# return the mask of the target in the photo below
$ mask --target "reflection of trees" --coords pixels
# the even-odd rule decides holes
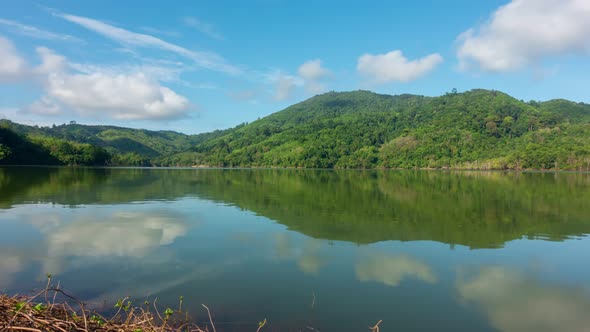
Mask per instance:
[[[587,203],[590,199],[589,175],[580,174],[535,174],[499,173],[462,173],[395,171],[355,172],[351,171],[269,170],[248,170],[244,171],[214,171],[198,174],[198,196],[233,204],[276,220],[292,229],[313,237],[367,243],[388,240],[433,240],[451,244],[461,244],[476,248],[501,246],[507,241],[526,236],[557,240],[590,232],[590,222],[587,218],[590,208]]]
[[[122,203],[134,201],[164,199],[169,200],[187,196],[194,196],[235,205],[275,220],[292,229],[313,237],[364,243],[369,243],[386,240],[432,240],[452,244],[461,244],[476,248],[501,246],[507,241],[526,236],[557,240],[572,236],[590,233],[590,222],[587,217],[590,212],[590,175],[581,174],[474,172],[379,171],[249,170],[139,169],[89,169],[79,168],[39,169],[34,168],[0,169],[1,191],[0,205],[5,207],[24,202],[51,202],[69,205],[96,203]]]
[[[559,287],[528,278],[524,276],[501,267],[491,267],[482,269],[472,280],[459,280],[457,284],[457,290],[462,299],[470,303],[475,303],[485,312],[494,326],[501,331],[511,332],[515,331],[530,332],[545,331],[587,331],[590,326],[590,297],[586,292],[571,288]]]
[[[432,270],[428,265],[406,255],[399,255],[393,256],[372,252],[356,264],[355,269],[357,278],[361,281],[373,281],[382,283],[389,286],[397,286],[405,279],[417,279],[429,283],[435,283],[437,279]]]

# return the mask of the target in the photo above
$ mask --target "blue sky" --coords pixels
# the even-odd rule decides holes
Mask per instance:
[[[252,121],[322,92],[365,89],[388,94],[408,93],[437,96],[456,88],[460,91],[476,88],[498,89],[524,100],[543,100],[561,98],[590,103],[588,91],[590,72],[590,0],[385,1],[304,1],[268,0],[246,1],[11,1],[5,0],[0,11],[0,117],[28,124],[50,125],[74,121],[87,124],[111,124],[152,129],[171,129],[191,134],[225,128]]]

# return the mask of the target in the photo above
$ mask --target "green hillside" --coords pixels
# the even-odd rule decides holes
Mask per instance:
[[[451,93],[435,98],[411,95],[388,96],[364,91],[338,93],[332,92],[317,96],[259,120],[197,145],[193,157],[196,163],[215,166],[238,166],[330,168],[447,168],[509,169],[524,168],[547,169],[588,169],[590,165],[590,105],[562,100],[525,103],[500,92],[484,90],[473,90],[465,93]]]
[[[30,143],[11,148],[0,138],[0,164],[30,162],[31,156],[40,153],[38,157],[32,158],[38,164],[97,164],[143,166],[187,166],[198,165],[230,167],[374,168],[447,168],[470,169],[547,169],[590,170],[590,105],[560,99],[543,102],[524,102],[497,91],[473,90],[465,93],[451,93],[438,97],[407,95],[390,96],[361,91],[337,93],[332,92],[317,96],[249,124],[243,124],[233,128],[196,135],[187,135],[171,131],[154,131],[107,126],[92,126],[73,123],[50,127],[27,126],[0,119],[0,127],[18,134],[21,139]],[[100,156],[89,156],[97,152]]]
[[[141,129],[135,129],[112,126],[84,125],[73,123],[49,127],[29,126],[15,123],[8,120],[0,120],[0,128],[4,131],[0,132],[0,163],[9,164],[15,164],[78,165],[121,165],[150,166],[156,159],[185,151],[197,144],[225,133],[225,131],[219,130],[214,132],[197,135],[187,135],[171,131],[153,131]],[[70,151],[73,147],[91,147],[107,153],[103,160],[91,162],[79,159],[66,158],[65,155],[75,153]],[[46,157],[57,150],[61,156]],[[1,142],[5,136],[5,141],[10,137],[11,144]],[[31,152],[33,144],[39,146]],[[20,140],[22,144],[15,144]]]

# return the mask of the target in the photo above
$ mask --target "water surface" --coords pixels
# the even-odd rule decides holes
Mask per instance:
[[[258,321],[268,319],[268,330],[306,330],[309,325],[319,331],[363,331],[382,318],[382,331],[586,331],[590,325],[590,239],[590,175],[569,173],[517,173],[489,172],[258,170],[31,168],[0,168],[0,290],[25,293],[41,286],[47,272],[52,274],[67,290],[88,302],[110,307],[116,299],[129,296],[139,300],[157,297],[161,305],[175,306],[182,294],[187,308],[199,319],[205,318],[201,302],[211,307],[218,331],[256,330]]]

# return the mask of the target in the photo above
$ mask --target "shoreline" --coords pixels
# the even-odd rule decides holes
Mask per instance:
[[[454,167],[442,168],[386,168],[382,167],[370,168],[316,168],[294,167],[276,167],[270,166],[266,167],[258,166],[227,167],[217,166],[206,166],[202,165],[198,166],[97,166],[75,165],[0,165],[0,168],[14,168],[18,167],[37,168],[70,168],[75,169],[79,168],[84,169],[171,169],[186,170],[190,169],[195,170],[299,170],[334,171],[416,171],[467,172],[498,172],[521,173],[574,173],[583,174],[590,173],[590,169],[583,170],[567,169],[516,169],[510,168],[506,169],[494,168],[458,168]]]

